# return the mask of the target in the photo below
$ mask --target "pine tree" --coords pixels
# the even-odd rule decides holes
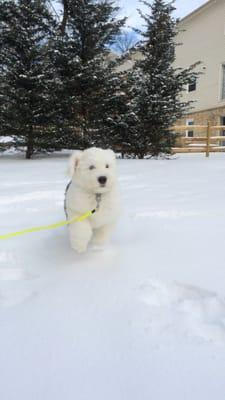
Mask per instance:
[[[126,140],[128,144],[129,152],[141,158],[147,155],[157,156],[163,153],[170,155],[176,136],[169,128],[190,108],[192,102],[186,102],[182,100],[182,93],[188,83],[192,82],[197,79],[198,74],[194,71],[194,65],[187,69],[175,68],[174,63],[175,59],[176,37],[178,30],[177,20],[173,17],[173,1],[168,3],[163,0],[154,0],[152,4],[146,1],[140,0],[151,12],[144,15],[139,9],[140,16],[145,20],[145,32],[137,31],[143,38],[136,50],[141,54],[141,59],[135,63],[133,70],[128,73],[127,80],[127,90],[129,101],[129,109],[127,115],[127,119],[129,126],[129,136]]]
[[[48,42],[52,35],[55,28],[55,22],[47,7],[45,0],[3,0],[0,5],[0,20],[1,36],[0,40],[1,50],[1,76],[2,76],[0,88],[1,100],[1,110],[0,114],[1,124],[1,134],[9,135],[13,135],[17,146],[22,146],[26,147],[26,158],[30,158],[35,150],[42,149],[51,148],[55,146],[53,122],[54,118],[54,106],[52,103],[52,95],[54,84],[54,73],[48,61]]]
[[[52,62],[57,70],[58,92],[58,116],[57,125],[61,129],[65,147],[86,147],[92,145],[98,145],[102,147],[110,146],[117,131],[121,129],[122,120],[121,115],[124,106],[120,75],[117,71],[118,66],[121,61],[111,55],[110,46],[116,41],[121,29],[125,23],[125,19],[117,19],[116,14],[119,8],[114,6],[114,1],[103,0],[67,0],[65,17],[59,31],[52,49]]]

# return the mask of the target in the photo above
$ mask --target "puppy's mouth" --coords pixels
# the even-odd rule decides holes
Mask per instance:
[[[99,189],[103,191],[107,190],[107,185],[105,184],[100,184],[99,187]]]
[[[98,187],[97,191],[100,193],[104,193],[108,191],[109,189],[110,191],[110,189],[109,185],[105,184],[99,184]]]

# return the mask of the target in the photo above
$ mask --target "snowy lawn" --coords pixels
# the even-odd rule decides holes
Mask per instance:
[[[119,173],[124,209],[123,214],[111,244],[102,252],[89,251],[86,255],[78,256],[69,247],[66,228],[33,234],[0,242],[0,400],[175,400],[224,400],[225,396],[225,220],[225,154],[218,154],[205,159],[204,155],[184,155],[172,160],[148,161],[128,160],[119,162]],[[0,157],[0,234],[32,226],[56,222],[64,217],[63,209],[64,189],[68,180],[65,173],[67,166],[67,157],[54,155],[48,158],[26,161],[15,156]]]

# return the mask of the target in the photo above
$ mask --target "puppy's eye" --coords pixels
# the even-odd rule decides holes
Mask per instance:
[[[93,165],[92,164],[89,168],[89,170],[91,170],[95,169],[95,166]]]
[[[109,168],[109,164],[106,164],[106,168]]]

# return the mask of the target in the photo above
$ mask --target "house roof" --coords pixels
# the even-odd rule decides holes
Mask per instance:
[[[188,20],[188,19],[193,17],[203,11],[207,8],[211,6],[216,3],[218,3],[216,2],[221,0],[208,0],[208,1],[190,13],[180,20],[180,24],[181,23],[184,21]]]

